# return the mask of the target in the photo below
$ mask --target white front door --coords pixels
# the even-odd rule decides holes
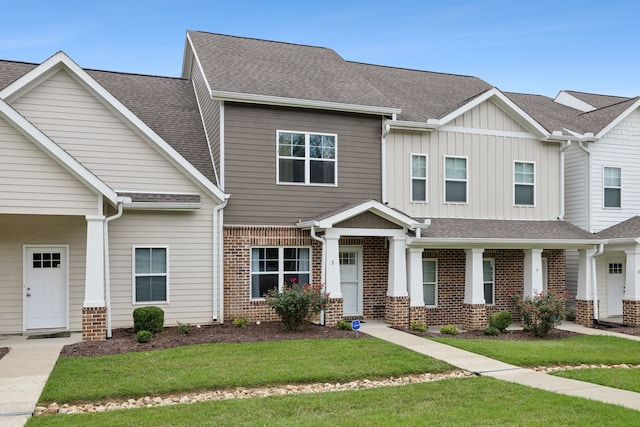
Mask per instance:
[[[34,329],[67,328],[67,282],[68,278],[67,265],[67,247],[25,247],[25,279],[24,283],[25,313],[26,330]]]
[[[618,316],[622,315],[622,301],[624,294],[624,285],[625,281],[624,262],[622,259],[617,260],[615,259],[607,259],[607,316]]]
[[[339,251],[340,269],[340,274],[341,290],[343,298],[343,316],[362,316],[362,247],[341,247]]]

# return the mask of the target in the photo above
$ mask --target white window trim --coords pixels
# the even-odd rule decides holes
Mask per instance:
[[[513,165],[513,177],[512,198],[514,207],[524,208],[528,208],[535,207],[537,198],[537,166],[535,161],[514,160]],[[533,183],[520,183],[516,182],[516,163],[533,164]],[[533,186],[533,204],[516,204],[516,185]]]
[[[420,153],[410,153],[410,163],[409,167],[410,179],[410,195],[409,193],[411,203],[428,203],[428,178],[429,170],[428,159],[428,155]],[[425,186],[425,200],[413,200],[413,183],[414,179],[424,180]],[[414,177],[413,172],[413,157],[424,157],[425,161],[425,177]]]
[[[132,247],[131,259],[132,257],[132,305],[165,305],[170,303],[170,253],[168,245],[136,245]],[[136,273],[136,266],[135,261],[136,249],[147,249],[149,248],[153,249],[158,248],[166,249],[166,269],[165,273],[166,277],[166,301],[142,301],[140,302],[136,301],[136,277],[138,276]]]
[[[427,305],[425,302],[425,307],[430,308],[437,308],[438,306],[438,259],[436,258],[423,258],[422,260],[423,264],[422,264],[424,267],[424,261],[434,261],[435,263],[435,279],[436,277],[435,286],[434,298],[435,304],[433,305]],[[424,285],[430,283],[422,281],[423,289],[424,289]],[[423,292],[423,301],[424,299],[424,291]]]
[[[623,172],[622,167],[616,166],[609,166],[603,165],[602,170],[602,205],[603,209],[612,210],[618,210],[622,209],[622,176]],[[618,169],[620,172],[620,187],[608,186],[605,183],[605,168],[614,169]],[[605,203],[606,198],[605,193],[607,188],[612,189],[618,189],[620,192],[620,206],[606,206]]]
[[[485,261],[491,261],[492,265],[492,280],[491,282],[492,286],[492,290],[493,302],[489,303],[485,300],[485,304],[490,306],[494,306],[496,302],[495,281],[495,259],[493,258],[483,258],[483,266]],[[483,271],[483,297],[484,295],[484,287],[487,282],[484,281],[484,268]]]
[[[468,156],[452,156],[445,155],[443,158],[443,198],[444,204],[463,205],[468,205],[470,201],[469,186],[468,182],[470,174],[469,171],[470,167],[469,163]],[[447,179],[446,174],[446,159],[464,159],[466,164],[466,179]],[[456,182],[465,182],[465,191],[466,201],[464,202],[447,201],[446,198],[447,181]]]
[[[338,186],[338,134],[317,132],[277,129],[275,141],[276,145],[276,185],[309,186],[334,187]],[[279,133],[290,133],[305,134],[305,155],[304,159],[305,163],[305,183],[291,182],[281,182],[279,178],[279,161],[281,157],[279,153]],[[310,134],[325,136],[332,136],[335,138],[334,155],[334,183],[327,184],[321,183],[314,183],[310,182]],[[282,158],[293,158],[293,157],[282,156]],[[332,161],[326,159],[322,161]],[[302,158],[294,158],[298,159]]]
[[[281,292],[284,284],[284,275],[297,272],[284,272],[284,248],[309,249],[309,284],[313,284],[313,252],[311,246],[289,246],[267,245],[256,245],[249,248],[249,291],[250,301],[265,301],[265,297],[252,297],[252,277],[254,273],[251,269],[252,260],[252,250],[255,248],[278,248],[278,288]],[[276,272],[271,272],[268,274],[273,274]]]

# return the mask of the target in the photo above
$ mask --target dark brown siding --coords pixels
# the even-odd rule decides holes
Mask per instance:
[[[225,103],[225,192],[232,195],[225,210],[225,224],[248,225],[293,225],[300,219],[308,219],[346,204],[372,199],[380,200],[381,194],[381,117],[340,113]],[[289,130],[311,132],[334,133],[338,135],[337,149],[338,187],[294,185],[276,185],[276,130]]]
[[[192,77],[205,128],[206,133],[210,143],[214,166],[218,179],[221,173],[220,166],[220,101],[212,99],[208,91],[203,77],[200,73],[199,68],[194,65],[192,71]],[[216,184],[220,185],[220,181]]]

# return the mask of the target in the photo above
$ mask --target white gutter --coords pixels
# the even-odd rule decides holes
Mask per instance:
[[[212,236],[213,258],[212,263],[213,267],[212,276],[212,307],[213,311],[212,320],[217,321],[221,324],[223,323],[224,279],[224,258],[223,235],[223,214],[222,209],[225,208],[228,202],[228,195],[223,202],[215,206],[213,210],[213,227]],[[221,315],[218,314],[220,310]]]
[[[427,132],[435,130],[441,127],[442,125],[439,120],[435,119],[429,119],[425,122],[411,121],[400,121],[398,120],[386,121],[390,126],[391,128],[396,129],[413,130]]]
[[[315,226],[312,226],[310,230],[310,234],[313,239],[320,242],[322,246],[322,253],[321,257],[322,261],[321,266],[321,282],[324,287],[323,292],[326,292],[326,239],[317,236]],[[320,314],[320,324],[323,325],[325,324],[325,314],[324,309]]]
[[[105,218],[103,230],[104,255],[103,253],[104,272],[105,300],[106,310],[106,316],[107,338],[112,338],[111,317],[110,278],[110,263],[109,250],[108,227],[109,222],[110,222],[121,217],[123,213],[123,205],[126,199],[130,201],[130,198],[123,198],[119,197],[117,201],[117,213],[109,217]]]
[[[597,289],[596,266],[596,262],[595,258],[603,253],[604,244],[600,243],[597,250],[594,254],[591,259],[591,268],[592,272],[591,276],[592,284],[593,311],[594,320],[598,320],[599,316],[598,309],[598,294]]]
[[[390,125],[387,120],[383,120],[383,126],[381,140],[381,170],[382,192],[382,204],[388,204],[387,195],[387,174],[386,161],[387,157],[386,150],[386,137],[390,131]]]
[[[200,209],[203,205],[200,203],[189,203],[167,202],[127,202],[124,207],[128,210],[161,210],[184,211],[194,211]]]
[[[571,140],[566,140],[560,148],[560,214],[558,217],[559,220],[564,220],[565,212],[565,176],[565,151],[568,149],[572,142]]]

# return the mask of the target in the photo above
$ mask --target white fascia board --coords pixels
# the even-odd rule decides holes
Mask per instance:
[[[429,121],[425,122],[412,121],[390,120],[386,120],[385,123],[389,125],[391,129],[398,129],[411,130],[424,131],[426,132],[438,129],[438,128],[442,126],[438,123],[430,123]]]
[[[69,154],[4,101],[0,99],[0,115],[39,148],[46,153],[72,175],[96,193],[101,195],[111,202],[113,205],[117,205],[117,195],[115,191],[86,168],[79,162]]]
[[[453,239],[441,238],[413,238],[408,241],[408,246],[414,247],[433,248],[469,248],[473,247],[495,249],[535,248],[550,249],[583,249],[592,248],[600,244],[605,244],[607,240],[585,239],[493,239],[471,238],[457,238]]]
[[[402,110],[398,108],[375,106],[370,106],[326,101],[322,101],[274,96],[268,95],[262,95],[223,91],[212,90],[211,94],[213,98],[223,101],[227,101],[268,105],[294,107],[358,113],[366,114],[387,115],[400,114]]]
[[[640,104],[640,99],[638,99],[628,108],[624,112],[619,115],[605,127],[599,132],[595,136],[595,138],[601,138],[608,133],[611,129],[617,125],[634,111],[639,108]]]
[[[374,200],[370,200],[321,220],[300,222],[296,225],[300,228],[304,228],[317,227],[321,229],[332,229],[334,225],[365,212],[370,211],[380,217],[405,228],[411,228],[416,224],[416,220],[398,212],[379,202]]]
[[[442,125],[446,124],[482,103],[492,98],[495,103],[521,117],[538,137],[545,137],[549,135],[549,132],[532,117],[518,106],[498,89],[494,87],[480,95],[461,107],[438,120],[439,124]]]
[[[63,67],[92,93],[108,105],[126,122],[136,130],[142,136],[155,146],[168,160],[190,177],[206,191],[220,202],[226,198],[225,194],[172,147],[158,135],[147,125],[118,100],[69,57],[64,52],[60,51],[1,91],[0,92],[0,99],[10,99],[47,75],[54,72]]]
[[[166,202],[168,203],[158,202],[123,202],[123,208],[127,210],[148,210],[191,211],[199,210],[203,205],[200,203],[174,203]]]

